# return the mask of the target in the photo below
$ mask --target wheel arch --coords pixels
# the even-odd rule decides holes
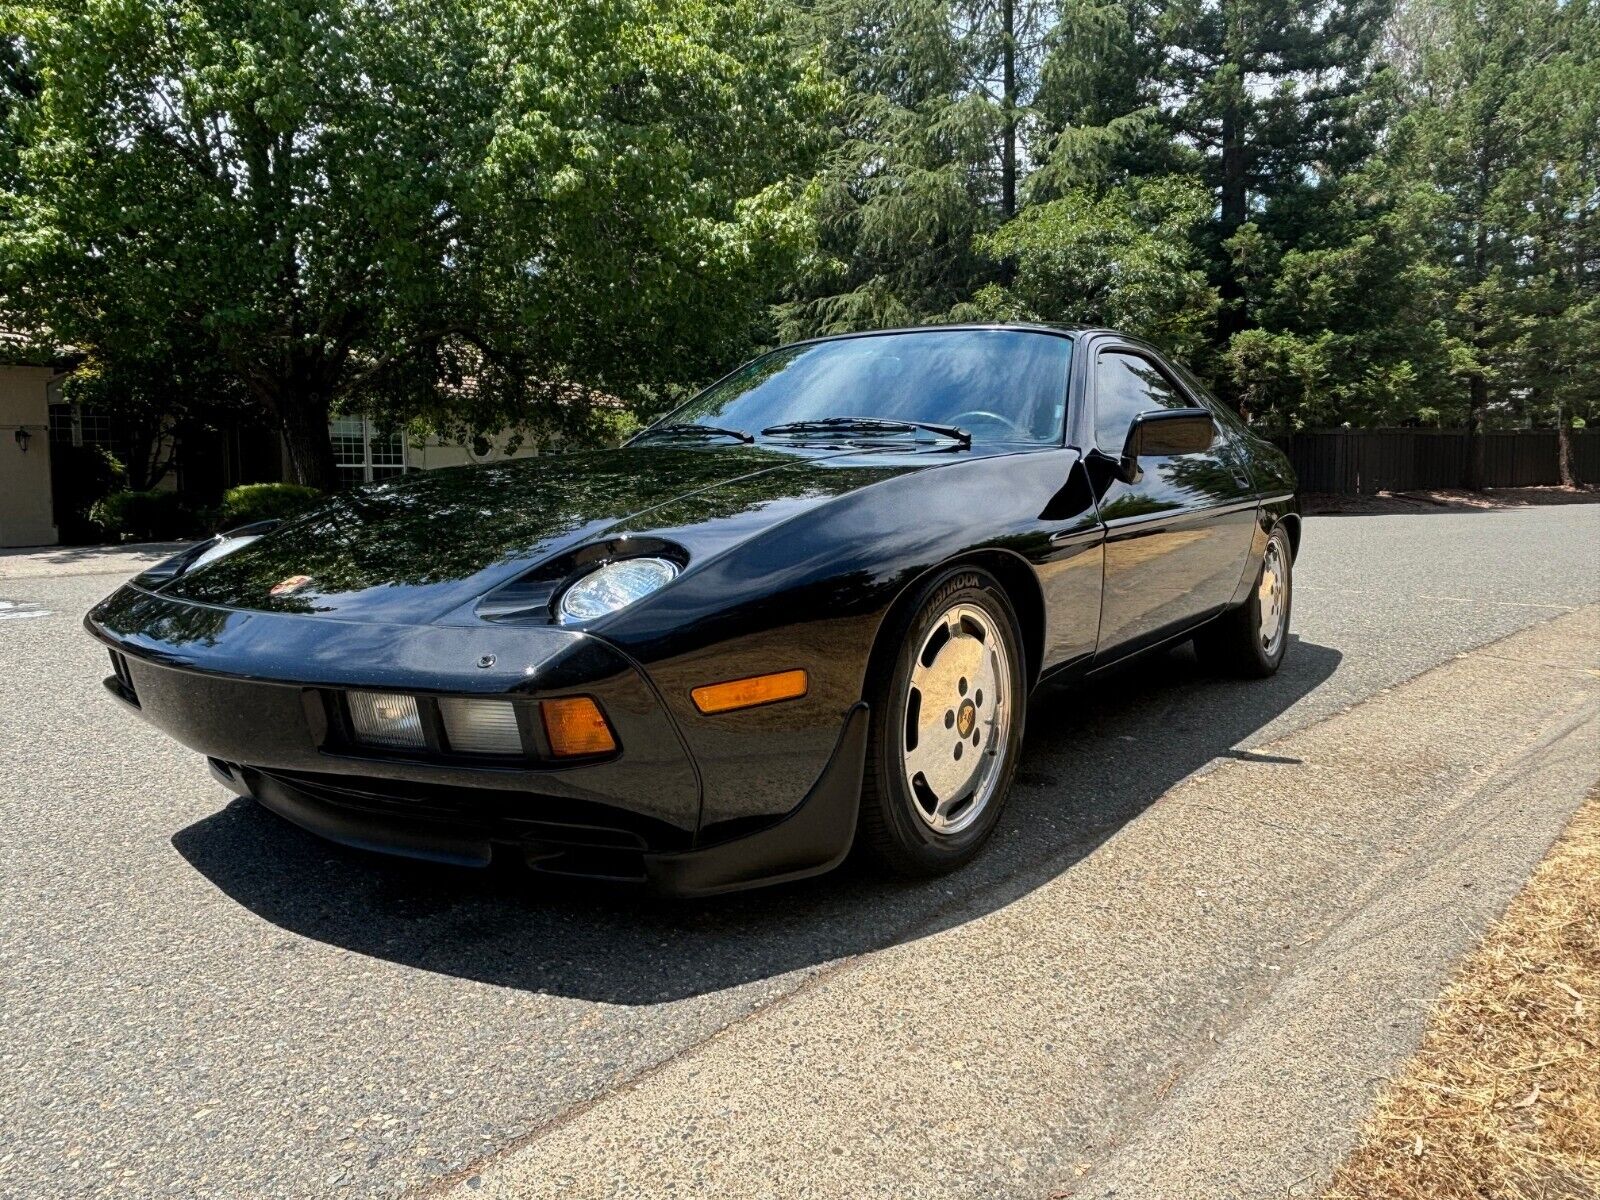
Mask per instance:
[[[986,571],[1000,584],[1012,606],[1020,628],[1027,690],[1031,690],[1041,674],[1044,641],[1045,606],[1042,588],[1032,567],[1021,557],[1010,551],[991,549],[963,552],[922,571],[901,589],[884,613],[874,637],[863,682],[863,694],[870,694],[872,684],[897,649],[889,635],[909,618],[909,611],[924,583],[936,576],[960,567],[975,567]]]
[[[1276,526],[1281,526],[1285,529],[1290,542],[1292,559],[1297,559],[1301,539],[1302,525],[1302,517],[1297,513],[1286,513],[1276,522]]]

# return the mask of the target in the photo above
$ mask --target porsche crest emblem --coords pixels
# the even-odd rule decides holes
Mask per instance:
[[[307,575],[295,575],[286,578],[274,585],[269,591],[269,595],[275,597],[292,594],[303,589],[311,582],[311,577]]]
[[[970,700],[962,704],[957,715],[956,724],[958,734],[963,738],[971,735],[976,719],[976,709]]]

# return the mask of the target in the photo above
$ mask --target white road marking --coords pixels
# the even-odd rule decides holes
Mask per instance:
[[[21,620],[50,616],[52,612],[32,603],[0,600],[0,621],[11,620]]]

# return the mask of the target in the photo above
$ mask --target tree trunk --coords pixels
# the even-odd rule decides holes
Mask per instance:
[[[1485,358],[1487,350],[1486,326],[1480,310],[1471,324],[1472,344],[1475,356],[1475,371],[1469,383],[1469,404],[1464,485],[1468,490],[1481,491],[1485,487],[1486,465],[1486,447],[1483,436],[1488,404],[1488,384],[1485,372]],[[1482,149],[1478,157],[1475,223],[1472,262],[1472,277],[1474,284],[1481,283],[1487,276],[1488,227],[1484,215],[1490,188],[1490,169],[1487,149]],[[1481,297],[1474,303],[1483,304]]]
[[[326,491],[336,490],[340,483],[329,434],[330,407],[326,395],[314,389],[295,389],[280,398],[275,407],[288,452],[292,472],[296,482]]]
[[[1576,488],[1576,481],[1572,465],[1570,433],[1563,405],[1558,401],[1556,405],[1556,423],[1558,458],[1558,476],[1561,486],[1568,488]]]
[[[1225,98],[1221,119],[1221,182],[1219,202],[1220,242],[1224,243],[1236,233],[1248,219],[1247,149],[1245,145],[1243,77],[1229,83],[1234,90]],[[1234,335],[1247,327],[1243,281],[1223,248],[1218,327],[1221,344],[1225,349]],[[1220,5],[1221,26],[1221,64],[1236,63],[1234,51],[1240,47],[1235,38],[1232,6],[1225,2]]]
[[[1487,414],[1488,392],[1486,378],[1481,372],[1470,377],[1470,409],[1467,428],[1466,455],[1463,485],[1467,490],[1480,491],[1485,488],[1486,466],[1486,446],[1484,438],[1484,426]]]
[[[1015,215],[1017,206],[1017,109],[1016,74],[1015,0],[1002,0],[1003,51],[1003,135],[1002,158],[1002,210],[1007,221]]]

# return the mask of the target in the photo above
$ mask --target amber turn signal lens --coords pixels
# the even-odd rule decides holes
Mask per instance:
[[[596,703],[588,697],[573,697],[542,701],[541,706],[542,720],[552,754],[557,757],[571,757],[602,754],[614,751],[617,745],[609,725]]]
[[[704,715],[716,714],[801,697],[808,692],[808,675],[802,668],[787,671],[697,687],[691,693],[697,707]]]

